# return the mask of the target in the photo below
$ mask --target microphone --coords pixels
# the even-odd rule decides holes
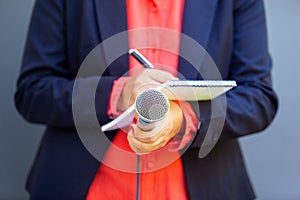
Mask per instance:
[[[170,106],[168,99],[164,94],[156,89],[146,89],[137,96],[135,102],[135,108],[138,115],[137,123],[138,127],[144,131],[148,131],[152,130],[155,126],[156,123],[163,122],[163,120],[169,112]]]

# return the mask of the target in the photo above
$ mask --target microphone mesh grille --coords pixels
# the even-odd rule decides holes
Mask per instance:
[[[140,116],[150,121],[157,121],[165,117],[165,116],[168,112],[169,108],[169,102],[165,95],[159,91],[154,89],[148,89],[139,94],[136,100],[136,110]]]

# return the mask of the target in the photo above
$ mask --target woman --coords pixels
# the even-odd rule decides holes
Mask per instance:
[[[32,199],[147,199],[254,199],[255,197],[245,169],[237,138],[242,136],[261,131],[270,124],[277,110],[277,97],[272,89],[271,76],[271,61],[267,48],[266,27],[262,0],[232,0],[220,1],[216,0],[164,1],[153,0],[145,1],[96,0],[92,1],[66,0],[37,0],[33,13],[15,97],[16,106],[25,119],[31,122],[43,124],[47,127],[27,183],[27,188]],[[181,139],[176,147],[178,151],[187,150],[180,158],[163,168],[148,172],[134,173],[116,169],[105,164],[106,160],[112,157],[110,145],[101,163],[90,154],[81,142],[75,127],[72,109],[72,98],[75,94],[74,81],[83,60],[93,48],[111,37],[124,31],[149,27],[157,27],[183,33],[203,46],[216,64],[222,78],[236,80],[239,86],[228,92],[225,123],[219,141],[214,148],[205,158],[199,159],[198,152],[211,122],[218,121],[219,117],[210,112],[212,102],[197,102],[200,113],[199,118],[188,102],[171,102],[171,110],[174,114],[165,119],[173,125],[164,125],[159,133],[164,136],[156,138],[148,137],[146,141],[138,137],[145,133],[133,123],[127,137],[123,130],[117,130],[112,142],[129,152],[150,155],[171,144],[179,134]],[[181,74],[188,79],[203,79],[191,64],[175,54],[155,49],[146,49],[142,51],[151,62],[156,63],[155,70],[142,70],[136,67],[137,63],[126,55],[122,56],[109,65],[105,71],[105,64],[99,66],[104,71],[95,94],[95,105],[99,124],[103,125],[111,120],[110,116],[119,114],[129,106],[132,98],[143,85],[150,83],[156,85],[176,78]],[[135,35],[129,32],[129,47],[134,47]],[[178,37],[175,41],[179,53],[183,45]],[[87,87],[93,76],[84,78]],[[183,142],[188,134],[194,134],[187,142]],[[149,41],[155,41],[150,33]],[[104,54],[110,51],[103,48]],[[164,35],[158,37],[161,42]]]

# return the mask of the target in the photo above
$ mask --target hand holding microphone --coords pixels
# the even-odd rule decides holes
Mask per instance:
[[[138,117],[137,124],[131,124],[131,130],[128,134],[128,140],[131,147],[135,152],[139,154],[148,153],[152,151],[156,150],[166,145],[179,131],[181,129],[183,118],[182,112],[179,106],[174,102],[169,102],[165,95],[159,91],[154,89],[147,89],[139,94],[136,99],[135,104],[136,110]]]

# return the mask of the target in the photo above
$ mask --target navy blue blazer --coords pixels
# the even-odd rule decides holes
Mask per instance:
[[[75,128],[72,113],[72,100],[74,79],[82,62],[88,53],[97,45],[108,38],[127,29],[126,9],[125,0],[37,0],[34,8],[30,25],[21,69],[15,95],[15,103],[18,110],[24,118],[30,122],[44,124],[46,128],[35,160],[28,178],[26,187],[32,199],[84,199],[95,174],[100,164],[85,148],[79,138]],[[210,109],[210,102],[199,102],[200,111],[205,111],[199,115],[202,122],[200,130],[192,144],[182,157],[185,173],[188,192],[190,199],[254,199],[255,195],[249,181],[237,139],[239,137],[262,131],[270,124],[277,110],[277,98],[272,88],[271,73],[272,63],[268,52],[264,9],[262,0],[187,0],[185,3],[182,32],[195,40],[206,49],[217,65],[223,79],[232,79],[237,81],[238,86],[227,94],[226,118],[221,138],[211,153],[202,159],[198,158],[199,147],[202,143],[211,117]],[[107,114],[108,101],[113,81],[128,71],[128,55],[124,55],[111,64],[99,83],[99,87],[96,92],[98,118],[101,125],[111,120]],[[184,59],[179,59],[179,72],[189,79],[201,79],[196,70]]]

